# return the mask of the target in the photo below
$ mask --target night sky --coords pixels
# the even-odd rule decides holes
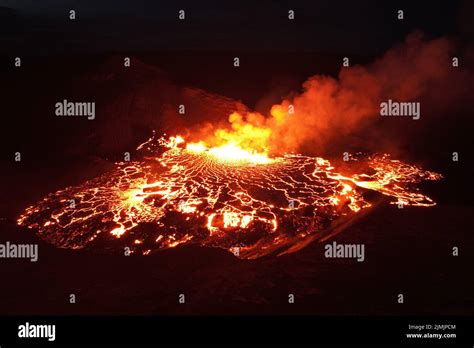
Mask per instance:
[[[436,1],[424,2],[398,1],[384,2],[367,0],[354,2],[344,1],[243,1],[233,2],[211,1],[127,1],[27,0],[0,0],[0,44],[3,54],[46,55],[61,53],[102,53],[132,51],[193,50],[222,50],[303,51],[339,54],[379,55],[414,30],[421,30],[431,37],[451,34],[463,42],[472,39],[473,4],[469,1]],[[186,21],[179,21],[177,16],[180,9],[186,10]],[[398,9],[404,9],[405,19],[401,22],[396,18]],[[71,22],[68,18],[70,8],[76,10],[76,20]],[[295,10],[295,21],[289,21],[287,17],[289,8]]]

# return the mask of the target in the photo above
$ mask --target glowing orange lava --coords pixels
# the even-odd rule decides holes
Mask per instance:
[[[390,198],[392,204],[401,203],[408,206],[432,206],[436,203],[418,191],[413,185],[423,180],[438,180],[442,175],[391,159],[388,155],[352,156],[347,165],[358,169],[365,168],[365,174],[342,175],[326,159],[293,154],[270,158],[264,141],[254,148],[245,135],[239,142],[236,134],[222,133],[220,137],[227,140],[211,147],[204,142],[188,143],[180,136],[156,139],[152,137],[136,149],[145,154],[142,161],[117,163],[116,169],[77,186],[69,187],[48,195],[41,201],[27,208],[18,219],[18,224],[36,230],[41,237],[60,247],[71,248],[92,248],[100,241],[115,240],[114,245],[128,246],[131,250],[145,255],[157,249],[169,248],[188,243],[224,248],[243,258],[256,258],[276,251],[281,252],[288,249],[296,250],[295,245],[309,236],[316,236],[329,231],[333,221],[356,213],[372,205],[362,194],[368,190],[376,191]],[[234,131],[248,133],[264,131],[254,127],[246,130],[240,129]]]
[[[191,143],[186,146],[186,150],[192,152],[215,157],[215,159],[232,164],[243,164],[247,163],[254,164],[266,164],[274,162],[266,153],[258,153],[254,151],[241,148],[235,143],[231,143],[216,147],[209,148],[201,142],[197,143]]]

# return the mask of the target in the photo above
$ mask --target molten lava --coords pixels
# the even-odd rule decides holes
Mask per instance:
[[[201,142],[199,143],[191,143],[187,145],[186,150],[196,153],[214,157],[217,160],[231,164],[266,164],[274,162],[266,153],[260,153],[250,150],[243,149],[235,143],[231,143],[217,147],[208,148]]]
[[[256,145],[251,142],[251,137],[239,138],[238,133],[265,131],[253,128],[220,134],[220,139],[226,139],[215,146],[209,146],[204,142],[188,143],[181,137],[151,138],[136,149],[144,153],[142,161],[117,163],[116,169],[77,186],[69,187],[46,196],[43,200],[27,208],[18,219],[18,224],[36,230],[42,238],[60,247],[69,248],[94,248],[100,240],[117,246],[120,241],[120,251],[126,245],[134,252],[146,255],[153,251],[189,243],[226,249],[243,258],[257,258],[276,251],[297,250],[307,237],[321,236],[331,230],[332,223],[337,219],[347,217],[371,206],[364,193],[373,190],[390,198],[392,204],[419,206],[431,206],[436,204],[430,198],[420,193],[413,185],[423,180],[438,180],[442,175],[391,159],[388,155],[355,155],[345,164],[355,172],[342,175],[326,159],[293,154],[270,158],[264,141]],[[364,168],[364,174],[356,172]]]

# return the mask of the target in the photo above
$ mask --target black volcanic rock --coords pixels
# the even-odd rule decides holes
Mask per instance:
[[[88,123],[85,130],[88,134],[77,134],[81,137],[86,139],[86,150],[82,147],[74,149],[83,154],[85,150],[100,156],[123,156],[123,152],[127,151],[132,152],[136,146],[148,138],[153,130],[170,134],[189,134],[191,129],[198,124],[222,122],[226,122],[228,115],[234,111],[247,109],[243,104],[234,100],[193,87],[183,87],[173,82],[161,69],[143,63],[132,57],[130,67],[124,67],[123,57],[116,56],[105,61],[102,65],[72,82],[71,89],[63,98],[73,101],[96,101],[96,118]],[[178,108],[181,104],[185,106],[185,115],[178,114]]]

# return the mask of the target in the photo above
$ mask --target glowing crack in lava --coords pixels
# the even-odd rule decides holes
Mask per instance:
[[[346,166],[356,171],[364,169],[365,174],[350,173],[342,175],[326,159],[293,154],[270,158],[266,153],[247,150],[232,142],[216,147],[208,147],[204,142],[187,144],[182,137],[151,138],[136,149],[144,153],[142,161],[117,163],[115,169],[78,186],[69,187],[48,195],[38,203],[26,209],[17,221],[19,225],[37,230],[41,237],[59,247],[76,249],[110,245],[129,246],[132,252],[146,254],[159,249],[169,248],[188,243],[239,251],[238,256],[242,258],[257,258],[276,251],[280,253],[296,250],[305,245],[304,239],[325,234],[336,219],[350,216],[372,205],[363,195],[375,191],[389,197],[392,203],[416,206],[431,206],[435,204],[430,198],[420,193],[413,185],[423,180],[438,180],[442,175],[394,160],[385,154],[352,156]]]

